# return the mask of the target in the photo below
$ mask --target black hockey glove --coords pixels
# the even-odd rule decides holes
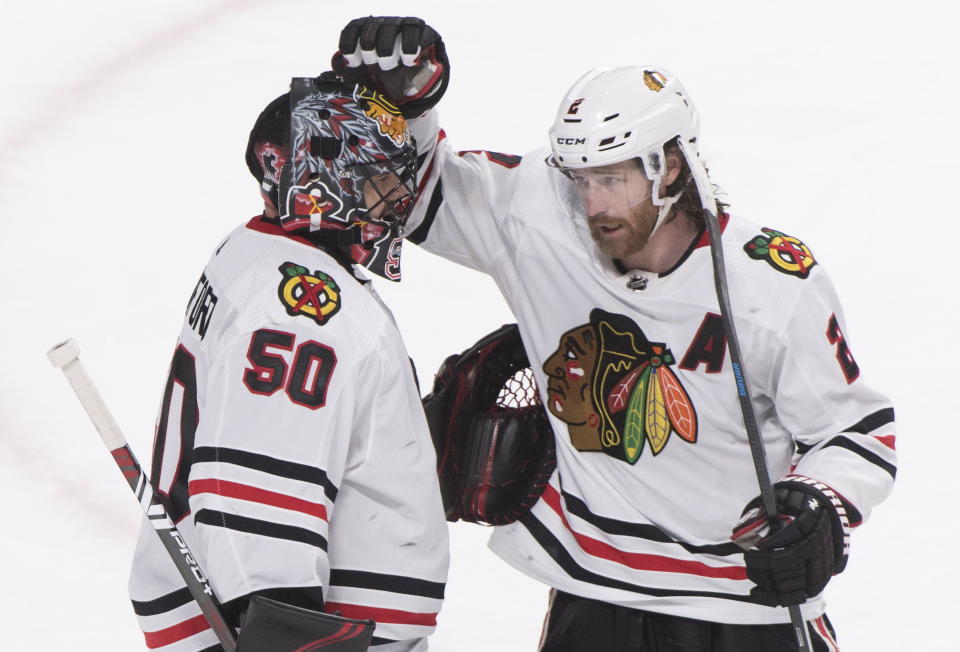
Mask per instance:
[[[333,55],[332,68],[347,81],[373,87],[397,105],[406,118],[414,118],[423,114],[439,102],[449,82],[449,64],[440,35],[419,17],[369,17],[353,19],[341,32],[338,52]]]
[[[355,620],[302,608],[260,596],[254,596],[250,601],[240,630],[236,652],[290,652],[312,650],[327,652],[366,652],[370,645],[375,625],[372,620]]]
[[[552,432],[516,325],[509,324],[485,336],[463,353],[449,356],[438,370],[432,393],[422,400],[437,453],[437,467],[444,507],[448,521],[462,520],[497,525],[510,523],[527,513],[540,497],[556,466],[555,446]]]
[[[846,543],[848,539],[848,526],[844,506],[833,491],[819,482],[799,476],[793,476],[774,484],[774,491],[782,528],[770,535],[768,518],[759,496],[748,504],[731,538],[743,548],[748,578],[757,585],[750,593],[756,602],[770,606],[788,606],[800,604],[822,592],[831,577],[842,570],[846,561]]]

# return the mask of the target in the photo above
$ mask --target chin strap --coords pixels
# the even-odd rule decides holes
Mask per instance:
[[[663,223],[675,204],[682,195],[682,191],[675,196],[662,198],[659,203],[659,209],[657,219],[651,233],[651,237]]]

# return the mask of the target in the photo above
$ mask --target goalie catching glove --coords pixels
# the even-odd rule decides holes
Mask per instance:
[[[347,81],[375,88],[398,106],[402,114],[408,119],[418,117],[437,104],[446,90],[449,80],[449,64],[440,35],[419,17],[369,17],[353,19],[341,31],[338,51],[332,58],[332,68]]]
[[[799,604],[821,593],[832,576],[842,571],[846,564],[849,542],[849,522],[845,505],[836,493],[825,485],[806,476],[788,476],[773,486],[781,527],[771,534],[767,515],[759,496],[746,506],[731,538],[743,548],[747,577],[758,586],[751,590],[751,596],[756,602],[770,606],[789,606]]]
[[[438,370],[432,392],[423,402],[437,454],[438,475],[447,519],[501,525],[513,522],[528,512],[541,495],[556,465],[553,434],[538,394],[535,381],[516,324],[509,324],[485,336],[463,353],[449,356]]]

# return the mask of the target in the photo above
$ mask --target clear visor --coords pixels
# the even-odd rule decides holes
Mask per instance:
[[[566,195],[575,214],[590,219],[627,219],[635,207],[651,198],[653,185],[634,159],[611,165],[581,169],[559,168],[568,182]]]

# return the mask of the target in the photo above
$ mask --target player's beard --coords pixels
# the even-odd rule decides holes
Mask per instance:
[[[588,225],[592,239],[603,253],[613,259],[622,259],[643,249],[648,243],[657,218],[658,210],[651,202],[645,201],[633,209],[629,218],[617,218],[608,216],[589,218]],[[607,231],[611,227],[618,227],[612,232]]]

